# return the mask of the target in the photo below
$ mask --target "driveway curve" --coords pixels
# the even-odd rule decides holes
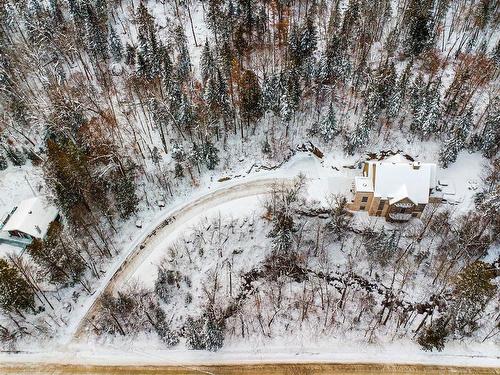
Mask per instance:
[[[76,341],[83,337],[88,322],[95,314],[99,305],[100,297],[106,293],[113,293],[116,287],[122,285],[127,282],[142,262],[148,257],[158,244],[191,219],[202,214],[207,210],[237,199],[269,193],[275,185],[292,184],[292,178],[280,177],[268,178],[247,181],[216,189],[172,210],[168,211],[159,224],[158,224],[144,236],[132,244],[133,248],[104,280],[101,286],[91,297],[79,315],[70,332],[71,341]]]

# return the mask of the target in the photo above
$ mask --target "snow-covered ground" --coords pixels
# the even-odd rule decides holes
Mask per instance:
[[[174,349],[166,350],[161,348],[162,344],[154,338],[149,336],[135,339],[133,343],[116,341],[105,345],[93,342],[73,344],[48,351],[42,350],[35,350],[14,355],[0,353],[0,363],[53,363],[99,365],[171,365],[245,363],[326,362],[343,363],[384,363],[429,364],[457,366],[469,366],[500,367],[500,358],[498,346],[491,343],[471,346],[460,344],[451,344],[442,352],[422,352],[415,343],[407,341],[397,341],[382,345],[368,345],[364,343],[348,342],[341,338],[330,338],[321,342],[278,341],[273,345],[263,347],[254,344],[234,345],[230,348],[224,348],[217,352],[178,350]]]
[[[226,347],[216,354],[179,350],[164,351],[158,339],[150,337],[135,337],[133,341],[116,339],[96,343],[93,338],[71,342],[82,321],[119,270],[123,273],[111,290],[117,290],[137,281],[151,288],[157,273],[157,268],[169,246],[181,237],[191,232],[203,223],[217,217],[236,218],[261,214],[265,195],[262,190],[241,189],[227,195],[223,194],[218,201],[205,198],[239,186],[245,187],[260,181],[266,181],[264,185],[269,191],[272,181],[290,181],[300,173],[306,176],[308,198],[325,203],[328,196],[337,193],[348,194],[354,176],[360,173],[359,169],[343,168],[361,161],[357,159],[342,159],[328,153],[322,161],[309,153],[298,153],[280,168],[270,171],[254,169],[250,174],[234,172],[242,176],[223,182],[216,182],[213,177],[207,178],[202,186],[192,193],[188,199],[181,197],[160,210],[141,211],[137,216],[145,223],[142,229],[135,228],[132,221],[122,228],[122,247],[105,274],[99,281],[93,294],[79,299],[68,318],[67,326],[60,330],[58,340],[47,345],[45,350],[39,350],[36,344],[26,346],[31,353],[13,356],[3,356],[5,361],[68,361],[69,356],[75,361],[98,363],[124,363],[122,359],[118,360],[115,356],[125,357],[127,363],[139,363],[151,361],[156,357],[160,363],[198,362],[271,361],[308,361],[385,362],[389,361],[413,363],[464,364],[498,365],[498,347],[493,344],[475,345],[473,350],[466,345],[452,344],[442,354],[424,353],[413,342],[405,341],[363,346],[362,352],[355,342],[347,342],[339,338],[313,342],[310,337],[302,337],[299,343],[296,338],[284,337],[262,346],[262,342],[228,342]],[[484,159],[476,154],[470,154],[463,152],[453,166],[446,170],[438,170],[438,177],[453,182],[458,208],[466,210],[475,192],[471,187],[479,183]],[[137,248],[158,225],[193,202],[200,203],[185,218],[161,229],[143,249]],[[23,184],[24,174],[23,170],[9,171],[5,175],[15,176],[14,190],[10,184],[1,186],[6,195],[15,190],[19,200],[32,194],[28,184]],[[135,251],[139,251],[133,264],[121,269]],[[370,220],[366,213],[356,213],[358,220]]]

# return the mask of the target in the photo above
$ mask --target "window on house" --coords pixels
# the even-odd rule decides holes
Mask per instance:
[[[385,203],[386,202],[382,200],[379,202],[378,209],[379,210],[383,210]]]
[[[368,197],[367,196],[363,196],[361,202],[366,203],[368,201]]]

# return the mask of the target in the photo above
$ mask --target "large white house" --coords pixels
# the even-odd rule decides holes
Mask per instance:
[[[382,160],[371,160],[364,163],[362,176],[355,177],[353,192],[354,196],[349,206],[350,210],[361,211],[367,211],[369,215],[385,217],[389,221],[406,221],[413,217],[420,217],[428,203],[441,201],[439,197],[435,194],[437,182],[436,175],[437,168],[435,163],[424,163],[408,160],[401,155],[397,154]]]
[[[30,243],[34,238],[43,239],[45,236],[51,223],[58,218],[59,214],[58,210],[54,206],[50,205],[44,197],[34,197],[20,202],[0,223],[0,242],[7,243],[24,247]]]

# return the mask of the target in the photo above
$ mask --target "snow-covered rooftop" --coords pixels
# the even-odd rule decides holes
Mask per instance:
[[[42,197],[34,197],[20,202],[12,215],[5,224],[2,229],[4,231],[19,231],[36,238],[43,238],[47,232],[50,223],[55,220],[58,214],[58,210],[54,207],[48,204],[46,200]]]
[[[436,165],[432,163],[411,162],[398,155],[395,155],[383,161],[373,161],[369,162],[368,177],[373,180],[373,166],[375,166],[375,171],[374,196],[389,199],[391,204],[406,198],[410,199],[415,204],[423,204],[428,203],[430,189],[436,187]]]
[[[355,190],[358,192],[373,192],[373,186],[372,179],[368,177],[359,176],[355,176]]]

